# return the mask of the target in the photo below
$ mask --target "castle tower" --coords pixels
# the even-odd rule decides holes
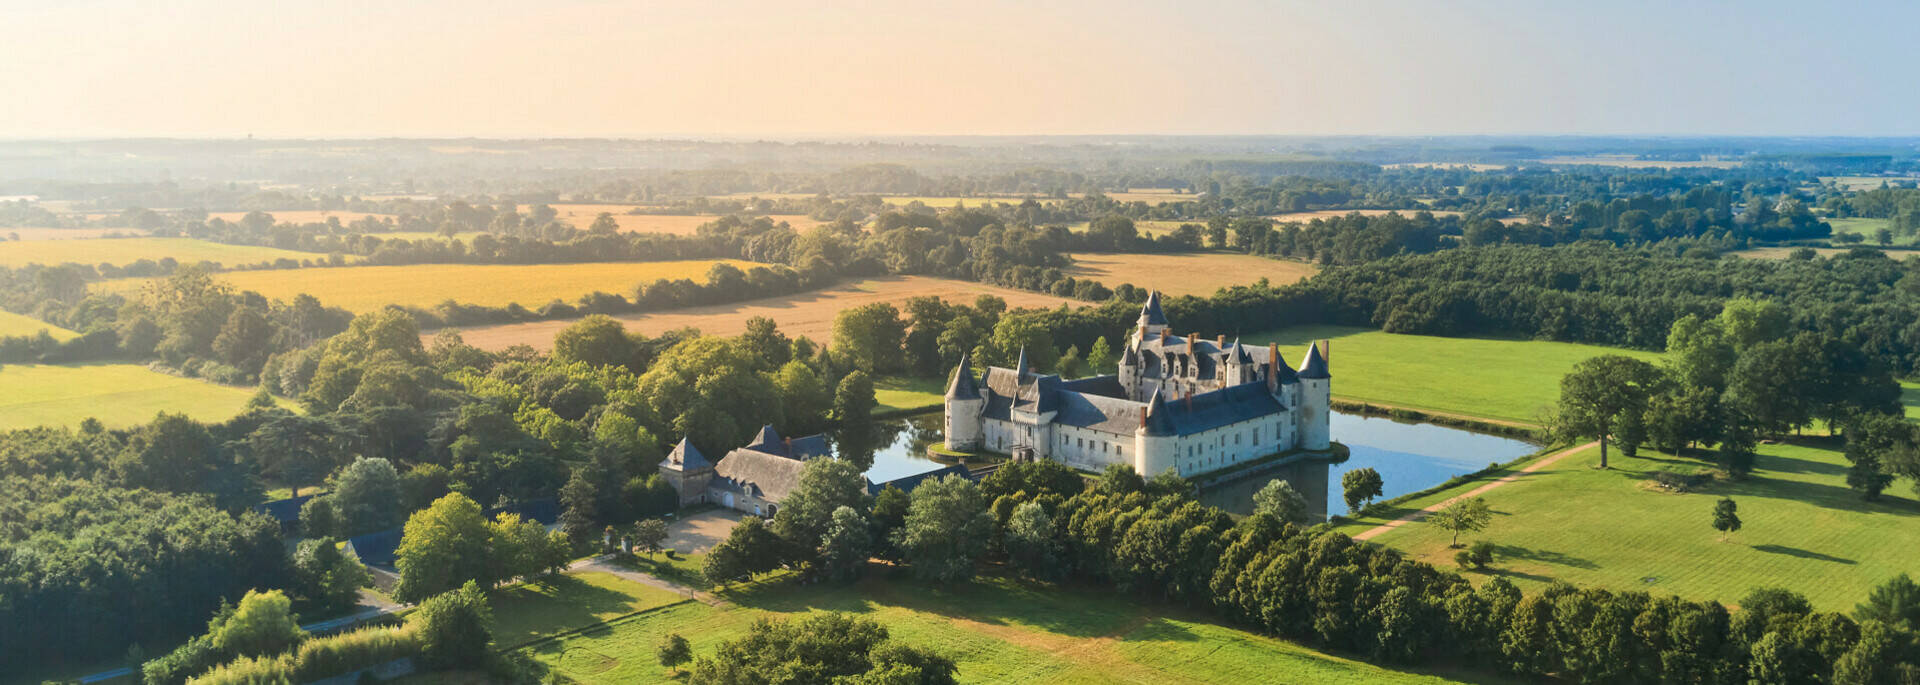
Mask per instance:
[[[1136,343],[1130,340],[1124,348],[1123,355],[1118,365],[1118,379],[1128,398],[1131,399],[1139,396],[1138,389],[1140,357],[1136,350]]]
[[[709,484],[714,474],[713,465],[684,437],[659,465],[658,472],[678,493],[680,506],[686,506],[703,500]]]
[[[1310,347],[1297,375],[1299,386],[1299,402],[1296,411],[1298,446],[1307,449],[1327,449],[1330,444],[1330,376],[1327,362],[1318,344]]]
[[[1162,394],[1157,390],[1149,402],[1148,407],[1135,434],[1135,470],[1144,477],[1151,477],[1176,466],[1178,453],[1177,434]]]
[[[981,447],[983,440],[982,417],[985,401],[976,384],[967,356],[963,354],[948,388],[945,398],[945,434],[948,448],[961,451],[975,451]]]
[[[1167,320],[1161,309],[1159,291],[1153,291],[1144,304],[1137,320],[1138,328],[1138,337],[1142,339],[1159,336],[1167,330],[1168,324]]]

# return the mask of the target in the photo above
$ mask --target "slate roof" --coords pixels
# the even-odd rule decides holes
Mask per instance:
[[[783,441],[771,424],[766,424],[751,437],[746,447],[758,447],[778,444]]]
[[[1016,397],[1015,408],[1034,413],[1043,413],[1057,411],[1059,407],[1060,378],[1056,375],[1037,376],[1031,383],[1023,385]]]
[[[796,438],[781,438],[771,425],[766,425],[756,433],[754,438],[745,448],[763,453],[790,459],[806,460],[831,454],[831,448],[824,433]]]
[[[300,511],[306,502],[323,493],[311,493],[299,497],[275,500],[262,503],[254,506],[254,510],[273,518],[284,526],[298,522]]]
[[[397,549],[401,541],[404,528],[394,528],[389,530],[352,537],[347,540],[347,544],[362,562],[368,565],[388,567],[393,565]]]
[[[1160,392],[1156,390],[1147,407],[1143,424],[1147,435],[1160,436],[1176,435],[1177,429],[1170,419],[1170,410]]]
[[[958,475],[971,478],[971,471],[962,465],[951,465],[944,468],[880,483],[874,483],[870,481],[867,490],[869,495],[876,495],[887,486],[892,485],[909,494],[915,487],[929,479],[944,477],[950,475]]]
[[[1146,404],[1115,397],[1071,391],[1059,393],[1059,409],[1054,421],[1059,424],[1119,434],[1131,434],[1141,426],[1147,409]]]
[[[1189,398],[1180,398],[1166,402],[1167,418],[1172,427],[1173,434],[1190,435],[1239,422],[1283,412],[1286,408],[1272,395],[1267,393],[1264,384],[1253,383],[1240,385],[1193,395]],[[1150,410],[1148,419],[1150,432],[1155,421]]]
[[[970,367],[970,363],[967,356],[963,355],[954,373],[946,394],[946,398],[952,400],[965,400],[978,399],[980,394]]]
[[[689,471],[712,467],[712,463],[690,443],[685,437],[676,445],[659,465],[662,468],[684,471]]]
[[[1330,378],[1326,362],[1320,352],[1318,345],[1312,345],[1302,363],[1298,373],[1298,378],[1309,379],[1326,379]]]
[[[1167,325],[1167,320],[1161,309],[1159,291],[1152,291],[1142,308],[1141,317],[1147,325]]]
[[[753,495],[771,502],[780,502],[797,487],[806,462],[751,449],[742,448],[731,451],[716,465],[713,486]]]

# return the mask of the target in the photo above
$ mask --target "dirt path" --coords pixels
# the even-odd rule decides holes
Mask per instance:
[[[613,562],[606,556],[578,560],[569,565],[568,572],[582,571],[607,573],[623,579],[648,585],[667,590],[702,602],[715,607],[726,606],[725,602],[712,594],[662,579],[650,574],[621,566]]]
[[[1568,448],[1537,460],[1516,472],[1491,481],[1464,493],[1434,504],[1353,536],[1354,540],[1367,540],[1393,529],[1424,518],[1431,513],[1439,511],[1458,501],[1483,494],[1488,491],[1519,479],[1522,475],[1543,469],[1575,453],[1597,446],[1598,441]]]

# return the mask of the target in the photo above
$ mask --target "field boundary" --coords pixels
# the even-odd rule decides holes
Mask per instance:
[[[1570,447],[1537,459],[1517,470],[1483,484],[1469,491],[1427,506],[1352,536],[1355,541],[1365,541],[1391,530],[1422,519],[1455,503],[1479,495],[1517,480],[1523,475],[1535,472],[1575,454],[1599,445],[1598,441]]]

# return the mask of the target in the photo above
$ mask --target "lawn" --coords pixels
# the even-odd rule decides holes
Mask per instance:
[[[254,391],[169,375],[131,364],[91,364],[57,365],[11,364],[0,367],[0,387],[7,391],[0,399],[0,429],[13,429],[44,425],[76,426],[87,417],[97,418],[111,428],[149,423],[159,411],[182,413],[203,421],[221,421],[240,413]]]
[[[1338,398],[1524,423],[1535,423],[1543,410],[1557,401],[1560,379],[1578,362],[1596,355],[1620,354],[1656,362],[1660,353],[1560,342],[1401,335],[1360,328],[1332,326],[1303,326],[1244,336],[1243,343],[1264,345],[1272,341],[1291,348],[1288,362],[1298,367],[1306,344],[1317,339],[1332,339],[1329,362],[1334,396]]]
[[[1876,231],[1883,228],[1891,228],[1891,220],[1883,218],[1859,218],[1825,218],[1832,228],[1835,236],[1848,233],[1857,234],[1864,237],[1866,245],[1877,245]],[[1915,236],[1899,236],[1895,235],[1894,244],[1906,245],[1915,244]]]
[[[498,589],[489,595],[489,603],[494,615],[494,640],[496,645],[508,646],[518,645],[541,636],[590,625],[643,610],[685,601],[686,597],[670,591],[601,572],[579,572]]]
[[[1755,586],[1778,586],[1804,593],[1821,610],[1847,611],[1865,598],[1870,588],[1896,574],[1920,568],[1920,509],[1907,482],[1897,482],[1878,503],[1866,503],[1845,485],[1846,462],[1833,443],[1812,440],[1762,446],[1754,473],[1744,481],[1716,481],[1688,494],[1673,494],[1650,486],[1650,472],[1661,469],[1689,472],[1709,470],[1704,461],[1645,452],[1635,459],[1611,452],[1611,470],[1598,470],[1598,448],[1584,451],[1484,494],[1496,515],[1488,530],[1461,539],[1491,541],[1500,547],[1495,572],[1534,592],[1553,580],[1625,590],[1637,589],[1733,603]],[[1415,522],[1372,538],[1435,565],[1453,566],[1446,533],[1434,527]],[[1408,502],[1385,513],[1342,526],[1352,534],[1475,487],[1477,482]],[[1736,499],[1744,526],[1726,539],[1710,527],[1711,508],[1722,495]]]
[[[182,264],[191,264],[206,261],[218,263],[228,267],[274,261],[283,258],[304,261],[327,258],[322,254],[256,246],[231,245],[186,238],[139,237],[135,238],[108,238],[81,240],[29,240],[0,242],[0,266],[15,268],[34,263],[51,265],[69,263],[96,265],[104,263],[122,266],[144,259],[157,261],[169,257]]]
[[[1209,296],[1224,287],[1253,284],[1264,277],[1273,286],[1289,285],[1317,273],[1315,266],[1301,262],[1228,252],[1166,253],[1080,253],[1072,255],[1074,263],[1065,273],[1076,278],[1092,279],[1113,288],[1125,283],[1174,295]]]
[[[696,656],[711,656],[719,642],[739,636],[756,617],[819,611],[850,611],[883,623],[894,638],[936,650],[956,661],[961,682],[1179,683],[1184,682],[1454,683],[1447,678],[1391,670],[1313,651],[1295,644],[1226,627],[1193,613],[1110,593],[1044,586],[997,578],[987,578],[947,590],[911,582],[870,579],[853,586],[765,583],[722,594],[730,605],[719,608],[696,602],[679,604],[527,649],[534,656],[579,683],[669,682],[668,672],[655,660],[654,649],[665,634],[678,632],[690,640]]]
[[[738,260],[688,260],[680,261],[515,265],[443,264],[343,267],[229,272],[217,277],[239,291],[254,291],[272,299],[289,300],[302,292],[316,297],[324,304],[361,312],[376,310],[390,304],[429,308],[451,299],[465,305],[504,306],[514,302],[533,309],[556,299],[572,302],[594,290],[631,296],[636,286],[663,278],[702,281],[715,263],[726,262],[745,270],[762,265]],[[95,285],[108,293],[138,291],[148,279],[117,279]]]
[[[77,337],[77,333],[24,315],[4,311],[0,311],[0,337],[25,336],[35,336],[44,329],[55,339],[63,341]]]
[[[881,377],[875,383],[876,412],[898,412],[944,406],[945,379],[936,378]]]

